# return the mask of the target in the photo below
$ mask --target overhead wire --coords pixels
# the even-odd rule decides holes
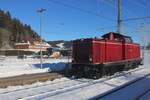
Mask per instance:
[[[146,8],[147,10],[146,6],[143,5],[135,0],[128,0],[128,1],[137,6],[145,9]]]
[[[74,6],[61,2],[57,0],[48,0],[49,2],[54,3],[58,5],[59,5],[69,8],[77,10],[81,12],[87,13],[93,15],[97,16],[98,17],[102,18],[109,21],[115,21],[115,20],[104,16],[91,11],[84,9]]]
[[[141,3],[140,4],[141,0],[140,1],[139,3],[139,0],[138,1],[136,0],[126,0],[139,8],[142,8],[143,10],[147,10],[149,9],[145,6],[141,4],[143,3]],[[138,20],[138,19],[137,18],[137,20]]]
[[[100,7],[100,0],[95,1],[97,2],[97,14],[100,14],[100,9],[99,11]]]
[[[125,15],[125,17],[129,16],[129,13],[131,13],[135,15],[136,15],[135,12],[132,11],[127,8],[126,6],[122,5],[121,4],[121,8],[123,11],[121,13],[123,18]],[[106,4],[107,3],[116,9],[117,9],[117,5],[116,7],[115,4],[111,1],[113,0],[105,0]]]
[[[144,2],[142,0],[138,0],[139,3],[143,6],[148,7],[148,5]]]
[[[56,4],[59,5],[67,7],[73,9],[86,13],[93,15],[95,15],[102,18],[106,20],[112,21],[116,21],[114,20],[109,18],[101,15],[98,13],[97,13],[84,9],[74,6],[61,2],[57,0],[48,0],[48,1]],[[149,19],[150,17],[150,16],[146,16],[144,17],[140,17],[132,18],[122,19],[123,22],[129,21],[140,20],[145,19]],[[104,30],[105,29],[117,27],[118,26],[107,26],[109,27],[104,27],[96,29],[97,30]],[[101,3],[99,2],[101,1],[97,0],[97,3]],[[99,7],[99,4],[97,4],[97,7]],[[112,2],[109,3],[112,5]],[[132,27],[127,27],[130,28]]]
[[[98,31],[107,29],[112,28],[118,27],[116,26],[104,26],[106,27],[102,27],[95,29]]]
[[[145,19],[150,19],[150,16],[145,16],[144,17],[140,17],[130,18],[124,19],[121,21],[132,21]]]

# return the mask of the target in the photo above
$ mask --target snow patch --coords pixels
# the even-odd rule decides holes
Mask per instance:
[[[60,44],[55,44],[61,49],[65,48],[64,47],[64,43],[58,43]]]
[[[0,78],[6,77],[15,76],[26,74],[41,73],[51,71],[59,71],[63,70],[66,66],[65,66],[68,61],[68,59],[43,59],[43,67],[41,70],[40,63],[40,59],[26,58],[28,59],[17,59],[17,57],[13,56],[15,57],[6,57],[2,59],[0,59]]]

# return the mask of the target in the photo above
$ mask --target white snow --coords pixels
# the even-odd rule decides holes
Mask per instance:
[[[144,64],[147,65],[145,64],[150,64],[150,50],[145,50],[144,57]]]
[[[58,43],[60,44],[55,44],[61,49],[65,48],[64,47],[64,43]]]
[[[131,73],[133,74],[124,75],[119,77],[104,81],[106,78],[99,79],[99,80],[103,81],[95,84],[92,84],[92,80],[85,79],[77,80],[72,80],[67,78],[63,78],[52,81],[48,81],[43,83],[36,83],[32,85],[18,86],[12,87],[14,86],[9,87],[5,89],[0,89],[0,98],[4,100],[9,100],[7,99],[15,100],[21,98],[24,100],[35,100],[39,99],[52,100],[74,100],[83,100],[88,99],[99,94],[105,93],[106,92],[117,87],[135,79],[143,76],[148,73],[150,73],[150,67],[145,66],[141,66],[138,71]],[[84,87],[84,84],[89,84],[91,85],[87,86]],[[67,91],[70,87],[72,90]],[[76,88],[76,87],[80,87],[81,88]],[[75,88],[75,89],[73,88],[74,86]],[[95,81],[97,81],[96,79]],[[149,86],[148,84],[147,86]],[[81,87],[82,85],[83,87]],[[125,100],[124,98],[123,100]]]
[[[124,99],[121,100],[137,100],[137,97],[138,99],[140,95],[149,89],[150,89],[150,85],[148,84],[144,84],[146,83],[150,83],[150,76],[147,77],[141,80],[136,82],[131,85],[116,92],[101,99],[102,100],[112,100],[112,98],[115,100],[119,100],[120,97]],[[146,100],[150,99],[150,97],[146,98],[148,99],[144,99]]]
[[[104,82],[99,83],[92,85],[91,85],[87,87],[80,88],[72,91],[66,92],[58,95],[52,96],[48,96],[41,99],[50,100],[54,100],[52,99],[59,100],[71,100],[69,99],[74,100],[86,100],[93,97],[94,96],[101,94],[102,94],[118,87],[126,83],[135,79],[143,76],[148,73],[150,73],[150,67],[145,66],[145,69],[137,71],[137,72],[130,74],[132,75],[127,75],[115,78],[112,79]],[[128,99],[128,97],[126,97],[126,98],[121,98],[123,97],[124,96],[120,96],[121,99],[122,100],[132,100],[134,99]],[[132,98],[133,94],[132,96],[129,92],[127,96],[129,96],[131,98]],[[145,85],[145,88],[149,87],[150,88],[149,84]],[[104,99],[107,100],[112,100],[112,99],[113,98],[108,98],[110,99]],[[114,100],[120,100],[118,99],[113,99]],[[144,89],[142,86],[142,90]],[[148,82],[150,81],[145,81]],[[129,91],[132,92],[134,91]],[[143,84],[145,84],[144,82]],[[137,92],[139,92],[138,90]]]
[[[41,70],[40,65],[40,59],[26,58],[28,59],[16,59],[18,58],[14,56],[12,57],[1,57],[0,62],[0,78],[5,77],[14,76],[26,74],[39,73],[41,73],[51,71],[59,71],[64,69],[65,67],[65,65],[68,61],[68,59],[50,59],[52,58],[48,59],[43,59],[43,67]]]
[[[0,98],[3,100],[10,100],[8,99],[14,100],[18,99],[29,100],[41,99],[50,100],[76,100],[83,100],[91,98],[94,96],[105,93],[119,87],[120,86],[125,84],[138,78],[142,77],[147,74],[150,74],[150,52],[148,51],[146,51],[145,56],[145,65],[139,67],[137,71],[130,73],[132,74],[122,75],[122,76],[111,79],[93,84],[92,80],[84,79],[78,80],[74,80],[66,78],[63,78],[52,81],[48,81],[43,83],[38,83],[40,82],[31,85],[19,86],[12,86],[5,89],[0,89]],[[138,94],[146,89],[150,88],[150,84],[149,86],[150,81],[148,80],[144,80],[145,81],[141,81],[135,85],[135,87],[127,89],[126,91],[126,89],[122,92],[118,92],[120,93],[116,94],[117,96],[119,95],[119,99],[125,100],[129,97],[124,98],[125,94],[130,97],[128,100],[134,99],[133,98],[133,94],[135,97],[135,93]],[[39,59],[35,59],[30,60],[31,58],[24,61],[20,60],[20,63],[17,58],[17,60],[12,58],[10,60],[10,57],[5,66],[10,66],[10,70],[9,68],[5,68],[10,71],[11,67],[13,64],[16,66],[11,69],[15,68],[16,72],[19,72],[17,71],[23,69],[18,67],[22,65],[25,66],[30,65],[30,67],[23,67],[24,69],[22,70],[27,70],[29,69],[30,71],[34,69],[39,69],[37,65],[32,65],[39,63]],[[59,62],[66,62],[69,60],[65,59],[62,59],[56,60],[48,59],[50,60],[45,60],[44,62],[48,63],[52,62],[57,64]],[[11,63],[14,61],[16,60],[16,65]],[[107,99],[111,99],[115,98],[117,100],[118,98],[112,97],[111,97]],[[105,80],[107,77],[99,79],[100,80]],[[90,84],[89,86],[85,86],[82,84]],[[147,99],[150,95],[146,94]],[[74,87],[81,87],[79,88],[72,88]],[[150,77],[147,77],[147,79],[149,79]],[[7,73],[5,69],[4,71]],[[69,88],[71,89],[73,90],[69,90]],[[4,61],[1,62],[5,62],[5,59]]]

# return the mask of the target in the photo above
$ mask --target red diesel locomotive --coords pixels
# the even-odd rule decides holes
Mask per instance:
[[[104,35],[103,35],[101,39],[99,38],[77,39],[79,40],[73,40],[73,52],[72,59],[71,74],[83,77],[99,78],[105,75],[111,75],[115,73],[120,71],[127,70],[137,67],[141,62],[142,60],[140,56],[140,45],[133,42],[131,38],[132,37],[127,36],[112,32],[109,33]]]

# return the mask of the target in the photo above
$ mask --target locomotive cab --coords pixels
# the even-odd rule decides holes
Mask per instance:
[[[103,35],[102,38],[106,40],[110,40],[118,42],[124,42],[125,44],[125,42],[129,43],[133,43],[133,41],[131,37],[120,34],[111,32],[110,33]]]

